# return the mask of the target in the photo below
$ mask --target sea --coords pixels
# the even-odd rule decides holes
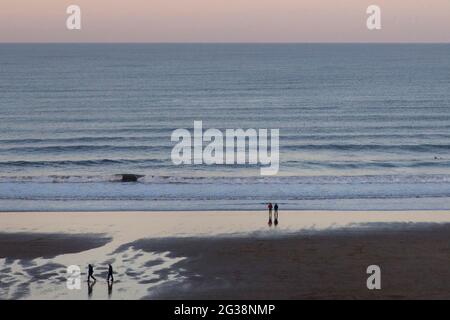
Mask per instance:
[[[267,202],[278,203],[280,210],[450,210],[450,44],[130,44],[0,44],[0,211],[69,211],[264,210]],[[261,176],[259,164],[213,165],[175,165],[170,157],[174,144],[170,136],[175,129],[193,130],[194,121],[202,121],[204,129],[280,129],[280,166],[277,176]],[[138,182],[121,182],[122,174],[140,175]]]

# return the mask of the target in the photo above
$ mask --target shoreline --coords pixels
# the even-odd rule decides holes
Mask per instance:
[[[180,210],[173,209],[161,210],[70,210],[66,211],[58,210],[49,210],[35,211],[31,210],[15,211],[10,210],[6,211],[0,211],[0,214],[27,213],[33,214],[34,213],[67,213],[71,214],[86,213],[119,213],[117,212],[126,213],[150,213],[148,214],[157,213],[195,213],[197,212],[204,213],[208,212],[213,213],[223,213],[228,212],[233,213],[258,212],[262,213],[267,212],[267,209],[261,209],[221,209],[223,210],[215,209],[204,209],[200,210],[194,209],[190,210],[186,209]],[[309,209],[292,209],[280,210],[280,212],[287,213],[343,213],[359,213],[363,212],[370,213],[401,213],[399,212],[409,213],[444,212],[450,213],[450,208],[448,209],[394,209],[390,210],[374,209],[360,209],[348,210],[338,209],[334,210],[326,209],[319,209],[315,210]]]
[[[394,226],[403,223],[450,223],[450,210],[378,211],[327,211],[319,210],[315,211],[307,210],[302,211],[284,210],[279,210],[279,225],[268,224],[269,215],[267,210],[249,210],[235,211],[231,210],[213,211],[88,211],[0,212],[0,224],[3,232],[35,232],[55,234],[102,234],[125,241],[131,242],[138,239],[150,236],[154,238],[165,238],[169,237],[234,235],[259,233],[271,235],[312,231],[319,232],[349,227],[377,228],[377,224]]]

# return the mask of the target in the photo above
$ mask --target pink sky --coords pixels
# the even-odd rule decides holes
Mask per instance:
[[[450,42],[450,0],[445,0],[281,0],[76,0],[71,1],[61,0],[1,0],[0,9],[0,42]],[[66,29],[66,7],[72,4],[80,5],[82,12],[82,31],[70,31]],[[369,31],[366,27],[366,8],[372,4],[380,5],[382,12],[382,31]]]

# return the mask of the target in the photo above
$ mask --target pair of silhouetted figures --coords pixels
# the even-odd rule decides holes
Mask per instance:
[[[95,282],[96,280],[96,279],[93,274],[94,274],[94,269],[92,265],[90,263],[88,266],[88,280],[86,281],[90,282],[91,277]],[[112,283],[114,280],[113,273],[113,269],[111,264],[109,264],[108,267],[107,283],[108,282],[111,280]]]
[[[274,204],[276,205],[272,205],[272,203],[270,203],[268,204],[269,214],[269,218],[268,225],[271,226],[272,226],[273,223],[276,227],[278,224],[278,210],[279,208],[277,203]],[[274,210],[274,219],[272,223],[272,220],[272,210]]]
[[[88,296],[91,297],[93,291],[93,287],[96,282],[96,279],[94,275],[94,269],[93,267],[90,263],[88,266],[88,280],[87,278],[88,286]],[[112,288],[114,280],[113,273],[113,269],[111,264],[109,264],[108,267],[107,284],[108,282],[108,295],[111,296],[112,292]],[[91,277],[93,280],[92,284],[91,282]]]

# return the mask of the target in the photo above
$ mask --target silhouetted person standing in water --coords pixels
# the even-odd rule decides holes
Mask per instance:
[[[278,225],[278,204],[276,203],[274,207],[274,224],[277,225]]]
[[[272,207],[273,209],[272,203],[270,203],[268,204],[269,214],[269,220],[268,225],[271,226],[272,226]]]
[[[107,265],[109,266],[108,269],[107,282],[109,282],[111,278],[111,283],[112,282],[114,282],[113,271],[112,265],[111,264]]]
[[[94,271],[93,267],[90,263],[88,266],[88,280],[86,281],[90,282],[90,278],[92,278],[95,282],[96,280],[96,279],[93,275]]]

